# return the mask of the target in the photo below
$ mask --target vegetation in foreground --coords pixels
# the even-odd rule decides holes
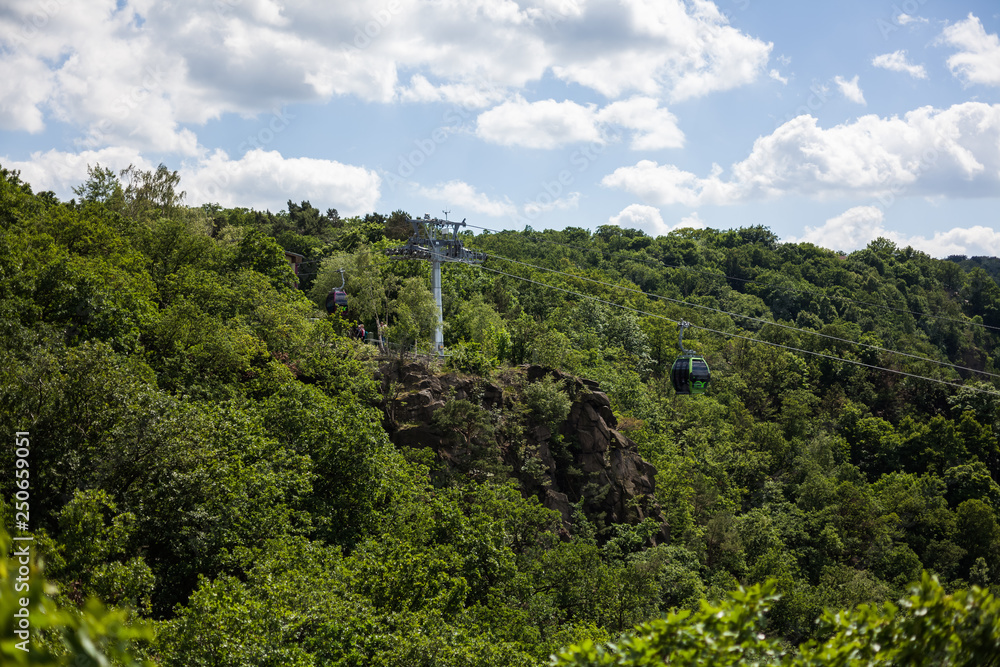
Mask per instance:
[[[598,381],[610,398],[620,428],[657,469],[656,496],[669,530],[645,522],[615,523],[585,511],[587,486],[568,525],[518,481],[537,468],[537,452],[524,446],[513,466],[497,466],[499,448],[517,444],[519,431],[557,418],[567,397],[558,385],[516,387],[516,409],[491,412],[470,399],[462,421],[443,411],[433,427],[467,438],[476,458],[457,471],[426,448],[393,446],[388,385],[378,382],[376,350],[348,336],[354,320],[406,346],[428,339],[434,314],[425,264],[389,261],[381,251],[409,233],[404,212],[344,219],[303,202],[280,213],[184,206],[175,173],[94,169],[71,203],[32,190],[12,172],[0,171],[0,413],[9,430],[30,432],[30,527],[47,584],[32,585],[32,652],[66,664],[83,654],[169,665],[519,665],[560,664],[684,664],[755,660],[764,664],[986,664],[1000,652],[1000,633],[992,591],[1000,581],[1000,454],[996,392],[1000,290],[982,262],[940,261],[881,239],[848,256],[806,244],[780,244],[767,229],[683,230],[658,238],[618,228],[467,235],[466,245],[493,255],[486,267],[445,266],[444,281],[448,371],[497,381],[512,367],[531,362]],[[681,318],[696,325],[684,342],[705,356],[716,375],[705,397],[675,396],[667,378]],[[16,560],[3,566],[3,659],[20,661],[10,592]],[[328,317],[317,307],[344,267],[352,305],[346,319]],[[6,473],[1,481],[3,526],[13,526],[15,477]],[[305,255],[310,275],[293,276],[283,250]],[[13,448],[3,449],[0,470],[14,471]],[[551,447],[574,448],[554,434]]]

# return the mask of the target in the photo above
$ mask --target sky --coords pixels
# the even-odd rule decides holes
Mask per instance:
[[[415,216],[447,217],[490,229],[626,226],[656,236],[684,227],[734,228],[765,225],[784,242],[806,242],[848,253],[881,236],[936,256],[1000,254],[1000,4],[993,0],[923,0],[811,2],[784,0],[345,0],[0,0],[0,167],[19,170],[36,191],[51,190],[65,200],[86,180],[88,166],[177,170],[188,206],[208,203],[278,212],[291,200],[349,215],[404,210]]]

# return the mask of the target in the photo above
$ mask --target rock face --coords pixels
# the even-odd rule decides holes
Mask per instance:
[[[584,497],[583,512],[599,530],[616,523],[634,524],[651,517],[661,525],[656,541],[668,539],[669,529],[654,495],[656,469],[639,455],[636,444],[616,430],[617,423],[608,398],[594,381],[583,380],[540,366],[523,366],[496,383],[454,373],[437,375],[423,364],[411,362],[386,365],[381,370],[387,430],[397,447],[431,448],[444,468],[468,470],[470,465],[473,474],[502,474],[487,471],[501,468],[520,481],[523,495],[537,497],[546,507],[559,511],[567,528],[573,524],[573,506]],[[538,381],[548,374],[558,381],[573,401],[568,416],[554,430],[540,422],[520,403],[518,386]],[[495,426],[477,430],[469,422],[444,425],[435,416],[448,402],[465,400],[482,409],[476,412]],[[484,459],[470,463],[474,449]]]

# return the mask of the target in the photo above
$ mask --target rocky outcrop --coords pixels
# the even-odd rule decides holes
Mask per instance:
[[[567,527],[573,525],[573,507],[583,498],[583,512],[600,530],[615,523],[633,524],[651,517],[661,525],[657,539],[667,539],[669,529],[654,496],[656,469],[641,457],[635,444],[616,429],[617,423],[607,396],[596,383],[537,366],[524,366],[511,372],[507,378],[494,382],[454,373],[437,374],[421,363],[407,362],[383,366],[380,373],[385,401],[386,427],[398,447],[431,447],[442,467],[460,469],[464,463],[478,472],[491,469],[491,462],[519,480],[524,495],[537,497],[545,506],[560,512]],[[573,400],[567,417],[554,430],[534,417],[521,401],[519,388],[548,376],[554,377]],[[434,416],[450,401],[468,401],[486,413],[494,427],[472,434],[460,424],[442,428]],[[479,443],[478,454],[492,460],[469,464],[473,443]]]

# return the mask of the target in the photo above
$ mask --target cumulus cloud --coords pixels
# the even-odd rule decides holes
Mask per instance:
[[[898,51],[877,56],[872,61],[872,65],[878,67],[894,71],[903,72],[908,74],[915,78],[924,79],[928,77],[925,68],[921,65],[910,64],[907,59],[905,50],[896,50]]]
[[[749,156],[731,167],[731,178],[723,179],[717,166],[705,177],[647,160],[617,170],[603,178],[602,185],[622,189],[658,205],[679,203],[695,207],[706,204],[723,204],[795,194],[825,198],[844,196],[995,196],[1000,184],[1000,106],[968,101],[943,110],[923,106],[900,117],[861,116],[856,121],[823,129],[811,115],[799,116],[781,125],[770,135],[757,139]]]
[[[859,85],[859,76],[855,75],[854,79],[848,80],[840,76],[835,76],[835,82],[844,96],[851,101],[862,105],[866,105],[862,90]]]
[[[842,251],[851,251],[866,247],[874,239],[884,237],[903,247],[909,246],[935,257],[946,257],[954,254],[995,256],[1000,254],[1000,231],[982,226],[977,226],[966,228],[956,227],[946,231],[935,232],[932,237],[905,234],[885,227],[883,210],[876,206],[859,206],[849,209],[844,213],[828,220],[820,227],[806,227],[804,236],[797,238],[788,238],[789,242],[807,242],[830,249]]]
[[[39,3],[28,0],[10,0],[0,14],[0,70],[16,73],[0,81],[0,126],[38,131],[53,119],[81,130],[81,147],[98,149],[110,145],[124,145],[135,148],[161,150],[192,156],[196,152],[194,135],[181,127],[185,115],[182,108],[190,90],[182,57],[166,51],[173,39],[160,39],[137,28],[131,7],[118,8],[115,0],[94,0],[85,4],[58,1]]]
[[[663,99],[687,99],[751,83],[764,73],[772,46],[737,30],[711,3],[676,0],[592,0],[586,3],[567,0],[453,0],[440,4],[417,0],[360,0],[348,3],[302,0],[283,4],[272,0],[156,3],[145,0],[92,0],[88,2],[9,0],[0,14],[0,68],[9,75],[0,80],[0,128],[37,132],[52,119],[80,128],[85,149],[118,144],[193,157],[203,151],[190,128],[229,113],[251,116],[288,104],[322,101],[341,94],[369,101],[445,101],[482,109],[510,97],[513,91],[552,75],[616,99],[636,94]],[[640,143],[662,144],[666,140],[647,130]]]
[[[928,23],[928,19],[922,17],[909,15],[904,13],[902,13],[897,16],[895,20],[898,24],[902,25],[906,25],[916,23]]]
[[[303,158],[284,158],[278,152],[253,149],[235,161],[220,150],[177,169],[181,179],[180,188],[186,192],[184,204],[196,206],[206,203],[217,203],[228,207],[237,206],[276,211],[284,209],[288,199],[313,201],[319,206],[336,208],[344,215],[359,214],[376,210],[381,181],[377,174],[367,169],[334,161]],[[72,188],[87,181],[87,167],[99,164],[116,172],[132,164],[143,170],[155,170],[157,166],[144,158],[135,149],[116,147],[70,153],[53,150],[43,153],[34,153],[27,162],[3,160],[4,167],[20,170],[22,179],[30,183],[36,191],[51,190],[64,200],[73,197]]]
[[[433,84],[423,74],[415,74],[410,77],[409,84],[401,87],[398,93],[398,99],[403,102],[416,102],[421,103],[442,102],[466,109],[481,109],[504,101],[509,95],[506,90],[486,80],[477,80],[469,82]]]
[[[2,162],[5,168],[21,171],[21,179],[30,184],[34,191],[51,190],[62,199],[68,199],[74,196],[71,188],[79,186],[87,180],[87,167],[99,164],[117,173],[131,164],[143,170],[155,170],[157,166],[146,160],[134,149],[123,147],[109,147],[98,150],[89,150],[73,153],[54,150],[32,153],[28,161],[15,161],[4,158]]]
[[[705,222],[697,211],[693,211],[690,215],[683,217],[679,223],[673,229],[692,228],[698,229],[707,227]]]
[[[600,110],[597,114],[597,119],[606,123],[619,125],[636,132],[629,146],[634,150],[653,150],[682,147],[684,143],[684,135],[678,126],[676,117],[666,109],[659,108],[656,100],[648,97],[635,96],[630,99],[613,103]]]
[[[562,32],[569,38],[551,45],[550,52],[558,55],[551,69],[559,78],[591,88],[611,98],[631,92],[667,98],[675,101],[703,96],[712,92],[734,88],[754,81],[764,72],[773,45],[747,36],[731,26],[715,4],[708,2],[685,3],[680,0],[622,0],[620,8],[614,3],[600,1],[588,3],[586,13],[581,20],[564,24]]]
[[[4,54],[0,50],[0,69],[4,74],[0,79],[0,130],[41,132],[45,126],[44,115],[41,108],[45,101],[51,96],[54,85],[53,76],[48,67],[42,62],[19,53]]]
[[[824,225],[816,228],[807,226],[803,236],[799,238],[789,238],[789,242],[807,242],[825,248],[841,251],[849,251],[865,247],[871,240],[888,234],[882,225],[884,221],[884,213],[879,207],[870,205],[854,207],[842,214],[826,221]]]
[[[452,180],[433,187],[421,187],[417,188],[417,194],[429,199],[445,202],[458,208],[472,211],[493,217],[515,217],[517,213],[517,207],[507,199],[503,200],[492,199],[469,184],[459,180]]]
[[[609,218],[609,223],[626,228],[639,229],[652,236],[662,236],[678,229],[689,228],[704,228],[706,224],[697,211],[685,216],[676,225],[669,225],[663,220],[660,210],[655,207],[641,204],[631,204],[618,213]]]
[[[721,169],[716,169],[706,178],[699,178],[693,173],[681,170],[673,165],[662,165],[650,160],[642,160],[633,166],[620,167],[600,181],[603,186],[625,190],[657,205],[682,204],[694,207],[706,204],[726,204],[735,202],[739,197],[733,184],[724,182],[720,177]]]
[[[532,148],[550,149],[581,142],[606,143],[609,135],[619,127],[633,131],[633,138],[630,145],[633,150],[652,150],[683,147],[684,136],[677,124],[677,118],[666,109],[659,107],[657,100],[647,97],[635,96],[628,99],[612,103],[599,110],[595,105],[582,105],[569,100],[557,102],[553,99],[529,102],[519,97],[484,112],[477,118],[476,135],[483,140],[502,145]]]
[[[475,134],[486,141],[509,146],[514,145],[532,148],[550,149],[570,143],[587,141],[602,142],[602,136],[596,124],[596,114],[593,106],[584,106],[572,101],[557,102],[551,99],[530,103],[521,98],[499,105],[479,115]]]
[[[987,34],[980,20],[970,13],[966,19],[944,28],[939,41],[960,50],[947,59],[947,63],[953,74],[971,84],[1000,85],[1000,40],[996,34]]]
[[[519,224],[534,224],[543,213],[556,210],[572,210],[578,208],[581,193],[574,191],[559,197],[557,193],[541,192],[538,196],[518,206],[507,197],[502,199],[494,198],[480,191],[476,187],[460,180],[454,180],[432,186],[416,186],[413,191],[416,195],[447,204],[457,210],[469,211],[492,217],[505,217]]]
[[[640,229],[655,236],[662,235],[669,231],[668,226],[664,224],[661,213],[658,209],[652,206],[637,204],[631,204],[617,214],[610,217],[608,222],[613,225],[617,225],[625,228]]]
[[[961,228],[957,227],[943,232],[937,232],[930,238],[922,236],[909,236],[894,234],[893,237],[899,245],[910,245],[933,256],[941,258],[957,254],[975,256],[1000,256],[1000,233],[995,229],[982,226],[975,226],[968,228]]]
[[[252,149],[236,160],[230,159],[224,151],[217,151],[191,165],[179,169],[182,185],[187,192],[186,203],[193,205],[215,202],[227,207],[240,206],[260,209],[281,210],[286,206],[287,200],[308,200],[324,207],[335,207],[342,215],[354,215],[374,211],[379,197],[381,179],[378,174],[365,168],[329,160],[306,158],[286,158],[276,151]]]

